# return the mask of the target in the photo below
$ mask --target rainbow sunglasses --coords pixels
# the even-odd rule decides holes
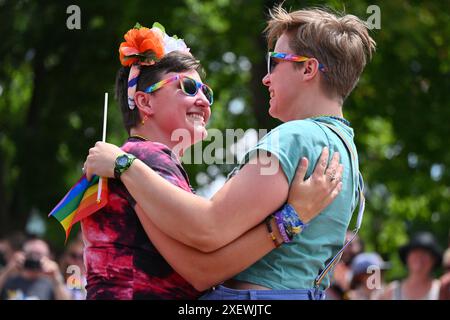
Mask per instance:
[[[278,63],[275,59],[279,59],[294,62],[304,62],[312,58],[301,56],[292,54],[276,52],[268,52],[267,55],[267,70],[268,74],[272,74],[271,73]],[[327,71],[326,70],[325,66],[319,62],[319,70],[323,72]]]
[[[166,85],[179,79],[181,89],[183,93],[189,96],[195,96],[198,92],[199,88],[202,91],[208,101],[210,106],[213,104],[213,90],[208,86],[189,77],[182,75],[176,75],[169,78],[158,82],[148,87],[143,91],[146,93],[151,93],[156,91]]]

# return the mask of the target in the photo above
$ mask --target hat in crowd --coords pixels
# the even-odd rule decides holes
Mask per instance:
[[[390,268],[390,264],[384,261],[379,254],[373,252],[371,253],[361,253],[354,257],[351,264],[351,269],[353,277],[363,274],[367,273],[369,267],[374,266],[378,267],[380,270],[384,270]]]
[[[442,257],[442,250],[439,245],[435,237],[429,232],[419,232],[413,236],[409,243],[403,246],[399,250],[399,254],[401,259],[404,264],[406,264],[407,258],[411,250],[416,249],[424,249],[431,253],[435,258],[435,263],[434,267],[438,267],[441,263]]]

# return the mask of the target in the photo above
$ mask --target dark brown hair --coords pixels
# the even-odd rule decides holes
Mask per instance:
[[[204,72],[200,62],[193,57],[190,53],[185,53],[178,51],[173,51],[163,57],[160,61],[153,65],[149,66],[141,66],[141,71],[138,79],[136,91],[143,91],[149,86],[162,80],[163,75],[170,72],[183,72],[193,70],[197,71],[202,76],[204,76]],[[141,119],[138,108],[130,109],[128,103],[128,78],[130,70],[130,67],[121,67],[118,72],[116,78],[115,91],[115,95],[121,110],[124,126],[128,133],[130,133],[130,129],[138,124]]]

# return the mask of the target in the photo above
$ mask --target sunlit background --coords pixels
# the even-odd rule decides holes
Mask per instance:
[[[215,151],[218,164],[186,165],[191,183],[200,194],[209,197],[223,184],[233,165],[219,164],[230,153],[237,162],[249,146],[256,143],[260,128],[269,130],[280,123],[268,116],[268,94],[261,82],[266,70],[265,55],[267,48],[262,34],[268,11],[277,1],[240,0],[90,1],[2,1],[0,6],[0,237],[17,230],[27,231],[43,236],[58,250],[64,247],[64,231],[56,220],[46,218],[49,212],[81,175],[81,168],[89,148],[101,138],[104,91],[110,93],[107,140],[120,145],[126,137],[117,104],[113,99],[115,74],[119,68],[118,48],[125,32],[137,23],[150,27],[156,20],[165,26],[167,33],[183,37],[194,55],[201,60],[207,74],[205,80],[215,91],[213,114],[208,127],[221,130],[241,128],[245,134]],[[403,276],[405,271],[397,254],[398,247],[407,241],[409,235],[418,230],[428,230],[437,236],[442,246],[447,247],[450,222],[449,126],[450,118],[450,59],[449,55],[450,15],[447,1],[284,1],[287,9],[326,5],[336,10],[354,14],[365,20],[370,16],[366,7],[374,4],[380,7],[382,28],[372,30],[371,34],[377,43],[377,51],[360,80],[359,84],[344,105],[344,113],[356,132],[356,142],[367,189],[367,209],[361,232],[367,250],[380,252],[393,265],[387,274],[388,279]],[[74,3],[81,9],[81,29],[69,30],[66,25],[69,15],[65,9]],[[203,141],[203,148],[213,141]]]

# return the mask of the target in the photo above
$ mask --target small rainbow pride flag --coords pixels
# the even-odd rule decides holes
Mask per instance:
[[[97,202],[97,198],[99,177],[95,175],[89,182],[84,174],[83,175],[80,179],[69,191],[65,196],[51,212],[48,217],[52,216],[58,220],[65,230],[66,234],[66,242],[74,224],[102,208],[107,204],[108,194],[108,187],[107,178],[102,178],[103,182],[102,183],[101,197],[99,202]]]

